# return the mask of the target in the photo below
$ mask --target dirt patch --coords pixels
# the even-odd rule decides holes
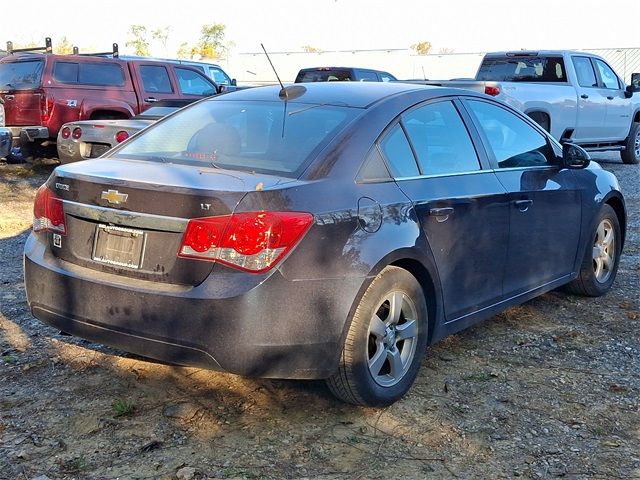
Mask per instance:
[[[628,241],[614,288],[605,298],[589,299],[553,292],[505,312],[478,326],[448,338],[429,350],[416,383],[406,398],[385,409],[356,408],[336,402],[321,382],[274,381],[250,379],[198,369],[161,365],[73,337],[66,336],[32,318],[26,306],[21,267],[22,248],[31,219],[31,203],[36,188],[45,180],[50,170],[0,165],[0,388],[0,478],[98,479],[253,478],[526,478],[617,479],[640,478],[640,169],[603,156],[603,166],[617,174],[626,193],[629,215]]]

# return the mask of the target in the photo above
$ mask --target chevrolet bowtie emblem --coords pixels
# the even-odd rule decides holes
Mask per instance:
[[[128,194],[120,193],[116,190],[110,190],[101,192],[101,199],[106,200],[111,204],[115,204],[126,203],[128,196]]]

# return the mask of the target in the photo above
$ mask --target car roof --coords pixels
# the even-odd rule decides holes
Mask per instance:
[[[284,86],[290,93],[288,103],[327,105],[336,105],[359,108],[366,108],[373,104],[390,97],[407,92],[423,90],[425,93],[430,92],[433,97],[457,93],[470,93],[466,91],[397,82],[315,82]],[[279,95],[282,89],[278,84],[273,86],[256,87],[232,92],[212,98],[207,101],[285,101]]]

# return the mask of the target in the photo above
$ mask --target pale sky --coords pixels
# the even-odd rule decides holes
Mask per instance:
[[[584,49],[622,47],[640,47],[640,2],[629,0],[605,3],[593,0],[584,0],[576,2],[553,0],[524,1],[514,0],[441,0],[437,2],[425,0],[243,0],[236,2],[189,0],[184,3],[143,0],[70,2],[31,0],[3,20],[0,29],[0,46],[4,48],[6,41],[44,43],[44,37],[51,36],[55,45],[64,36],[84,51],[109,50],[112,42],[118,42],[121,53],[133,53],[125,44],[132,37],[127,33],[132,24],[142,24],[149,30],[171,26],[167,51],[152,41],[152,54],[158,56],[174,56],[181,42],[196,42],[203,24],[221,23],[226,25],[226,40],[236,43],[232,53],[259,52],[261,42],[272,52],[301,51],[303,44],[326,50],[385,49],[408,48],[416,42],[431,41],[434,54],[445,48],[457,53],[520,49]],[[10,2],[2,0],[0,6]]]

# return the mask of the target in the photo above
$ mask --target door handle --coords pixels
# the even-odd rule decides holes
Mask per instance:
[[[148,97],[144,99],[144,101],[150,103],[157,102],[158,100],[157,98],[153,97]]]
[[[613,100],[615,98],[612,96],[607,96],[608,101],[609,100]]]
[[[524,212],[533,204],[533,200],[529,199],[525,199],[523,200],[515,200],[513,203],[516,208],[522,212]]]
[[[583,99],[587,99],[590,97],[586,94],[582,94],[580,97]]]
[[[454,208],[450,207],[445,207],[441,208],[432,208],[428,211],[430,216],[435,216],[438,223],[446,221],[450,215],[454,213]]]

